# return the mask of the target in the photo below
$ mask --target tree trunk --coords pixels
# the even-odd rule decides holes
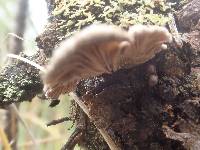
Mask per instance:
[[[152,59],[145,63],[130,69],[122,69],[109,75],[107,74],[81,81],[78,85],[74,97],[75,101],[82,103],[86,106],[87,112],[87,116],[83,115],[81,109],[75,104],[76,114],[77,128],[63,148],[64,149],[73,149],[76,143],[90,150],[107,150],[113,146],[108,145],[110,139],[116,145],[118,149],[127,150],[139,149],[142,150],[181,150],[190,149],[195,150],[200,149],[200,130],[199,121],[200,105],[199,68],[200,62],[199,41],[200,37],[198,21],[200,17],[193,13],[194,9],[188,9],[194,5],[199,5],[198,0],[193,0],[183,9],[177,13],[177,19],[179,25],[182,24],[181,18],[178,14],[191,14],[195,15],[195,22],[191,18],[193,17],[187,17],[182,20],[187,23],[187,18],[193,21],[195,28],[188,30],[188,26],[180,31],[185,32],[181,37],[183,39],[181,46],[175,42],[169,45],[167,50],[160,53]],[[85,26],[94,22],[109,22],[126,28],[132,24],[137,23],[138,15],[134,16],[136,9],[142,5],[138,2],[129,4],[124,2],[110,1],[104,4],[92,1],[82,1],[81,4],[76,1],[55,1],[47,0],[50,15],[48,24],[43,33],[36,38],[37,45],[47,56],[51,56],[52,50],[64,39],[80,28]],[[160,9],[158,14],[164,14],[160,21],[150,20],[153,18],[146,15],[140,23],[151,23],[158,24],[163,21],[168,10],[164,11]],[[154,12],[158,12],[159,5],[156,4],[160,2],[155,1]],[[31,96],[38,93],[42,89],[33,91]],[[1,104],[10,103],[2,98]],[[105,134],[109,136],[109,140],[104,141]],[[134,18],[123,19],[132,15]],[[109,12],[103,8],[109,7]],[[118,3],[120,3],[120,7],[116,7]],[[124,12],[128,11],[128,16]],[[183,10],[191,10],[186,12]]]

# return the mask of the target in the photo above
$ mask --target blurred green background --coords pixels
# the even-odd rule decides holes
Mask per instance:
[[[54,126],[48,127],[45,125],[49,122],[53,120],[68,116],[69,112],[70,98],[64,95],[60,104],[53,108],[48,107],[50,102],[38,99],[36,96],[31,103],[27,102],[21,103],[18,109],[21,117],[27,125],[35,140],[37,144],[37,147],[34,146],[29,135],[20,121],[18,121],[18,125],[17,148],[20,150],[30,150],[34,149],[47,150],[55,150],[60,149],[72,132],[73,130],[72,126],[72,122],[65,122]],[[23,43],[24,47],[24,52],[29,55],[36,53],[37,47],[35,41],[35,37],[42,32],[44,26],[47,22],[47,8],[45,0],[29,0],[29,7],[28,14],[26,20],[26,26]],[[6,54],[11,52],[9,49],[9,44],[10,38],[14,32],[15,24],[16,24],[15,20],[18,0],[0,0],[0,68],[2,68],[5,63],[7,59]],[[0,127],[4,129],[6,125],[5,116],[6,118],[6,110],[0,108]],[[3,149],[2,139],[0,137],[0,149]],[[80,149],[79,147],[75,149]]]

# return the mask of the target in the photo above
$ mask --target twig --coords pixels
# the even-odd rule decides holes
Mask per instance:
[[[82,109],[80,109],[80,117],[77,123],[77,124],[76,128],[72,134],[69,138],[65,145],[63,146],[61,150],[73,150],[76,144],[83,138],[86,128],[86,116]]]
[[[20,115],[20,114],[15,104],[11,104],[10,107],[14,110],[16,115],[17,115],[17,117],[24,127],[30,137],[32,141],[35,146],[35,149],[37,149],[37,144],[34,137],[32,133],[29,129],[27,124],[25,122]]]
[[[67,142],[61,149],[62,150],[73,150],[75,146],[78,142],[79,140],[80,142],[81,137],[82,139],[83,134],[82,130],[80,128],[76,128],[75,130],[70,137]]]
[[[29,64],[44,72],[45,72],[45,68],[36,63],[25,58],[18,55],[12,54],[8,54],[7,56],[11,58],[14,58],[20,60]]]
[[[100,133],[103,137],[105,141],[108,145],[111,150],[121,150],[121,148],[117,147],[119,146],[116,146],[120,144],[116,144],[105,129],[96,128],[98,129]],[[89,113],[89,111],[87,107],[78,97],[75,93],[70,93],[70,95],[75,101],[79,106],[91,120],[93,120]]]
[[[169,27],[172,34],[174,38],[176,45],[176,47],[177,45],[180,49],[183,45],[181,38],[181,37],[176,26],[176,24],[173,14],[169,13],[171,14],[168,15],[170,19],[170,22],[168,22]]]
[[[14,37],[23,41],[24,41],[24,39],[16,34],[14,33],[8,33],[8,35],[10,35]]]
[[[55,125],[61,123],[65,121],[68,121],[72,119],[68,117],[64,117],[64,118],[59,119],[51,121],[52,122],[47,123],[47,126]]]

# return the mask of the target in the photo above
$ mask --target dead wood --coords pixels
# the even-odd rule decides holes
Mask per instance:
[[[87,107],[92,120],[85,118],[85,127],[81,129],[81,140],[75,138],[71,138],[68,143],[72,148],[77,143],[89,150],[109,150],[108,146],[97,129],[105,129],[106,133],[113,139],[115,143],[119,143],[121,148],[125,150],[131,150],[135,149],[146,150],[182,150],[199,148],[199,143],[200,103],[199,99],[200,95],[199,78],[200,53],[199,40],[199,28],[196,9],[187,9],[191,4],[199,5],[198,0],[193,0],[185,7],[177,13],[178,26],[178,31],[185,31],[181,36],[183,44],[181,47],[176,47],[175,44],[169,45],[167,50],[160,53],[146,63],[130,69],[122,69],[110,75],[106,74],[79,82],[76,90],[76,94]],[[9,98],[5,93],[11,86],[6,86],[0,88],[1,92],[0,97],[1,105],[24,100],[30,99],[42,90],[42,85],[39,79],[38,71],[22,62],[9,66],[3,70],[0,80],[6,85],[11,83],[8,81],[10,72],[13,76],[13,70],[16,70],[14,75],[18,76],[27,77],[27,81],[33,81],[30,83],[21,84],[21,80],[13,79],[14,83],[12,87],[19,87],[20,91],[24,91],[19,96],[11,95],[15,97],[14,101]],[[49,19],[49,23],[46,27],[45,31],[36,39],[39,48],[43,50],[46,56],[50,56],[54,48],[64,39],[66,34],[65,29],[59,30],[62,25],[62,20],[66,18],[61,15],[51,15]],[[55,7],[54,1],[48,1],[49,14],[51,14]],[[40,55],[35,55],[32,59],[44,65],[44,61],[37,61],[42,59],[38,59]],[[75,29],[70,27],[70,32]],[[190,16],[195,15],[195,17]]]
[[[199,21],[200,17],[200,1],[198,0],[192,0],[179,11],[176,13],[178,21],[179,29],[184,32],[188,32],[195,29],[197,27],[195,27]]]

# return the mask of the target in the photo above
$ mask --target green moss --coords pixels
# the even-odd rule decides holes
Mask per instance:
[[[26,100],[33,95],[34,96],[36,92],[41,91],[42,87],[42,83],[41,85],[40,80],[38,73],[38,71],[34,69],[31,69],[28,65],[21,62],[17,62],[10,65],[8,66],[10,67],[6,67],[1,71],[0,78],[0,103],[10,103],[14,101],[17,102]]]
[[[52,14],[55,18],[59,18],[59,21],[62,20],[58,25],[57,30],[62,31],[60,32],[65,32],[66,37],[72,34],[76,31],[90,24],[95,23],[105,23],[114,24],[126,28],[132,25],[140,23],[143,24],[151,24],[164,25],[168,20],[167,14],[170,10],[170,6],[161,1],[160,2],[156,2],[149,0],[109,0],[111,1],[105,0],[92,0],[88,1],[72,0],[60,0],[56,1],[56,5],[54,10]]]

